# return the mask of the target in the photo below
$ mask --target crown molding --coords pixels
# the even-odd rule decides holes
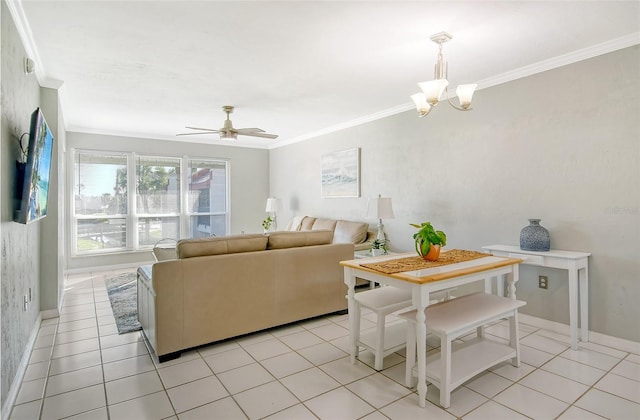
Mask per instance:
[[[564,66],[605,54],[625,48],[640,44],[640,32],[636,32],[628,35],[578,50],[546,60],[503,73],[478,81],[478,90],[498,85]]]
[[[46,77],[40,82],[40,86],[46,88],[55,89],[53,90],[58,90],[62,87],[64,83],[63,81],[51,78]]]
[[[35,75],[40,85],[46,84],[46,79],[47,79],[43,64],[33,38],[32,32],[23,9],[21,0],[5,0],[24,47],[27,56],[35,62]]]
[[[377,120],[410,110],[414,107],[412,104],[403,104],[361,117],[338,124],[313,132],[289,139],[277,142],[269,147],[271,149],[277,148],[296,143],[349,128]]]
[[[179,138],[172,136],[125,131],[105,130],[72,125],[68,125],[65,129],[67,132],[118,137],[122,137],[143,139],[176,142],[183,142]],[[252,148],[257,149],[269,149],[269,145],[258,142],[254,143],[250,140],[232,140],[234,141],[205,138],[195,139],[197,138],[190,138],[189,143],[197,143],[201,144],[234,147]]]
[[[625,48],[640,44],[640,32],[635,32],[624,36],[546,60],[503,73],[478,81],[478,90],[480,90],[526,77]],[[296,137],[279,141],[268,145],[229,143],[220,143],[214,140],[213,144],[241,147],[249,147],[265,149],[273,149],[304,141],[408,111],[414,108],[411,101],[397,106]],[[51,79],[47,76],[34,41],[31,29],[22,6],[22,0],[5,0],[25,49],[26,54],[35,61],[35,74],[41,86],[59,89],[63,82]],[[103,131],[84,127],[65,127],[66,130],[94,134],[99,134],[176,141],[176,139],[165,136],[152,136],[147,134],[137,133]],[[194,142],[212,144],[211,140],[205,141],[198,141]],[[59,91],[59,98],[62,99],[63,93]]]
[[[628,35],[559,56],[487,78],[477,82],[479,90],[491,87],[571,64],[625,48],[640,44],[640,32],[635,32]],[[310,133],[290,139],[284,140],[272,145],[269,149],[273,149],[311,139],[320,136],[380,119],[414,109],[414,104],[410,102],[405,104],[396,106],[385,110]]]

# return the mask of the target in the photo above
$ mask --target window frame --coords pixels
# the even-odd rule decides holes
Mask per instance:
[[[230,206],[230,159],[197,156],[128,152],[76,148],[72,148],[69,154],[69,166],[72,170],[68,178],[69,184],[70,221],[69,226],[70,239],[69,244],[69,254],[73,257],[101,256],[132,252],[149,252],[154,245],[139,245],[138,226],[141,218],[152,217],[179,217],[178,225],[179,239],[187,238],[190,232],[190,221],[193,216],[204,215],[225,215],[224,228],[227,235],[229,231],[231,215]],[[125,156],[127,163],[127,214],[108,215],[100,216],[99,219],[125,219],[125,246],[107,249],[98,249],[83,251],[78,251],[78,221],[97,219],[97,216],[76,215],[74,186],[77,177],[76,158],[77,154]],[[137,163],[139,158],[175,159],[180,163],[178,213],[156,214],[138,213],[137,208],[138,193],[137,188]],[[211,212],[207,213],[191,212],[188,207],[189,197],[189,191],[190,165],[192,161],[199,161],[217,163],[224,165],[225,171],[224,211]]]

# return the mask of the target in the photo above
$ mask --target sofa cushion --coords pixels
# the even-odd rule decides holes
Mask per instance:
[[[313,231],[305,231],[293,232],[281,231],[271,233],[268,237],[268,249],[279,249],[317,245],[323,245],[332,243],[333,232],[329,230],[315,230]]]
[[[312,230],[329,230],[333,231],[335,229],[336,223],[337,221],[333,219],[328,219],[316,218],[314,224],[313,222]]]
[[[316,219],[317,218],[313,217],[305,216],[301,221],[300,226],[298,230],[303,231],[307,231],[312,230],[312,227]]]
[[[285,229],[287,231],[299,231],[301,227],[302,221],[304,218],[304,216],[294,216],[290,222],[289,220],[289,222]]]
[[[366,240],[369,226],[367,223],[338,220],[334,230],[333,243],[347,243],[360,244]]]
[[[267,246],[268,237],[261,234],[251,234],[247,235],[235,235],[216,237],[193,239],[180,240],[177,245],[177,255],[179,259],[213,255],[239,253],[265,250]]]

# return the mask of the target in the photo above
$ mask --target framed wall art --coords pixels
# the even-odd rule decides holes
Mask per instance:
[[[356,197],[360,196],[360,148],[350,149],[326,154],[321,156],[321,198],[333,198]]]

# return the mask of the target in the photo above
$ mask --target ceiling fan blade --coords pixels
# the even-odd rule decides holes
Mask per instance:
[[[235,140],[238,135],[257,137],[271,139],[276,139],[278,135],[266,133],[265,130],[256,127],[235,129],[228,115],[233,112],[234,106],[224,106],[223,110],[227,115],[223,128],[219,129],[215,129],[187,126],[188,129],[201,131],[196,133],[185,133],[175,134],[178,136],[182,136],[197,135],[218,133],[223,140]]]
[[[185,128],[189,129],[198,130],[213,132],[218,132],[221,130],[216,129],[204,128],[194,127],[186,126]]]
[[[241,128],[235,130],[239,133],[247,133],[254,132],[263,133],[266,131],[259,128]]]
[[[264,133],[259,133],[255,132],[249,133],[244,133],[238,132],[238,135],[248,136],[264,138],[272,139],[276,139],[278,136],[279,135]]]
[[[181,133],[175,135],[177,136],[183,136],[200,135],[213,134],[217,134],[217,131],[213,132],[205,132],[187,133]]]

